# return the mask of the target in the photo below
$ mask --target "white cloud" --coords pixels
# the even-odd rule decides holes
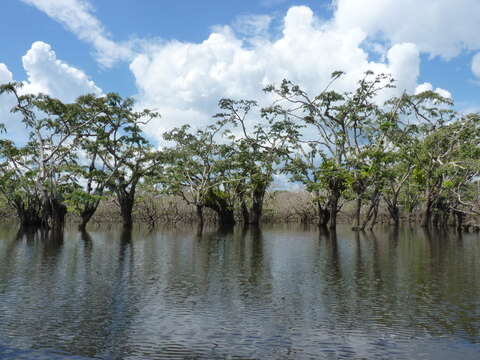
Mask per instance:
[[[15,104],[15,99],[8,94],[2,94],[0,97],[0,121],[3,126],[4,124],[8,131],[8,135],[2,134],[2,138],[8,137],[8,139],[17,141],[22,140],[26,140],[25,134],[24,127],[18,114],[11,113],[11,109]],[[14,81],[13,74],[9,70],[5,64],[0,63],[0,85],[8,83]]]
[[[401,43],[393,46],[387,53],[387,58],[389,62],[391,75],[396,79],[396,87],[401,90],[413,91],[415,85],[420,72],[420,53],[416,45],[412,43]]]
[[[480,53],[478,53],[473,57],[471,67],[473,73],[476,77],[480,79]]]
[[[24,93],[44,93],[57,98],[65,102],[70,102],[75,100],[79,96],[87,93],[102,94],[102,90],[91,80],[87,76],[84,72],[58,59],[55,53],[48,44],[41,42],[35,42],[22,59],[23,66],[27,74],[27,80],[23,82],[23,87],[21,91]],[[12,96],[7,94],[0,95],[0,118],[4,121],[8,131],[8,137],[17,141],[25,140],[25,132],[21,123],[18,115],[10,113],[10,109],[14,106],[14,100]],[[14,76],[5,65],[0,63],[0,84],[10,82],[14,80]]]
[[[360,28],[371,36],[379,36],[388,40],[392,43],[411,42],[415,43],[421,51],[436,56],[441,56],[447,59],[457,56],[463,49],[474,50],[480,48],[480,38],[477,34],[478,25],[480,21],[480,1],[476,0],[389,0],[336,0],[335,22],[340,29],[351,29],[356,27]]]
[[[114,43],[93,13],[89,0],[21,0],[38,8],[61,23],[81,39],[94,45],[104,65],[111,65],[116,59],[131,59],[130,68],[135,77],[138,93],[139,106],[152,108],[162,113],[161,123],[149,124],[148,131],[157,138],[167,128],[184,123],[204,125],[217,110],[216,103],[222,97],[251,98],[267,101],[268,97],[262,94],[261,89],[267,84],[280,82],[284,77],[293,80],[313,94],[324,88],[333,71],[341,70],[347,73],[337,85],[338,91],[349,90],[367,69],[379,73],[391,73],[397,81],[397,92],[416,90],[420,67],[420,53],[428,53],[433,56],[439,55],[447,59],[457,55],[464,49],[472,50],[480,48],[480,38],[472,31],[480,20],[480,3],[476,0],[459,0],[454,4],[449,0],[361,0],[336,0],[332,19],[324,21],[319,20],[308,6],[297,6],[290,8],[285,16],[281,33],[274,36],[269,32],[272,18],[268,16],[240,16],[232,26],[215,27],[207,39],[199,43],[172,41],[162,43],[145,40],[142,44],[142,50],[134,55],[130,46]],[[50,91],[58,92],[48,76],[32,70],[40,69],[41,61],[37,61],[29,73],[32,85],[48,87]],[[480,54],[472,61],[472,71],[480,77]],[[380,59],[372,62],[367,49],[380,55]],[[72,76],[85,85],[87,78]],[[440,93],[452,96],[447,90],[435,89]],[[56,61],[47,61],[50,67]],[[277,0],[264,0],[271,4]],[[44,59],[49,57],[43,49]]]
[[[5,64],[1,63],[0,64],[0,84],[4,84],[12,81],[13,77],[11,72],[9,70]]]
[[[387,51],[386,62],[372,62],[362,46],[367,34],[359,29],[340,29],[331,23],[321,23],[307,6],[291,7],[284,19],[282,37],[272,41],[268,36],[257,37],[253,43],[239,38],[230,27],[216,28],[206,40],[200,43],[185,43],[174,41],[164,44],[152,44],[148,50],[136,57],[130,66],[137,83],[140,106],[154,108],[163,115],[159,123],[151,124],[147,130],[158,139],[166,128],[185,123],[203,126],[217,110],[216,105],[218,100],[223,97],[255,99],[266,102],[268,98],[261,91],[266,84],[279,83],[284,77],[298,83],[312,94],[320,92],[330,80],[330,74],[337,70],[345,71],[346,75],[337,85],[337,90],[350,90],[367,69],[379,73],[390,73],[398,79],[398,91],[414,91],[419,71],[420,57],[416,45],[409,43],[397,44]]]
[[[103,65],[107,67],[112,66],[117,60],[128,60],[133,56],[129,44],[120,44],[111,40],[109,35],[104,28],[100,21],[92,14],[93,9],[89,1],[83,0],[22,0],[22,1],[35,7],[60,23],[76,35],[80,39],[93,45],[97,53],[98,61]]]
[[[0,95],[0,121],[2,124],[6,124],[11,116],[10,111],[14,103],[14,99],[6,95]],[[13,81],[13,75],[5,64],[0,63],[0,85],[8,83]]]
[[[437,93],[439,95],[445,98],[451,99],[452,98],[452,94],[448,91],[444,89],[440,88],[436,88],[434,89],[433,85],[430,83],[426,82],[417,86],[415,90],[415,94],[419,94],[423,92],[429,91],[433,91]]]
[[[23,91],[30,93],[37,93],[41,92],[60,99],[66,102],[74,101],[78,96],[88,93],[101,94],[101,89],[97,87],[93,81],[89,79],[84,72],[63,62],[57,58],[55,53],[48,44],[39,41],[32,44],[31,48],[22,58],[23,66],[27,74],[28,78],[25,83]]]

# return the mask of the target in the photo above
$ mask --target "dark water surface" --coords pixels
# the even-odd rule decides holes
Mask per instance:
[[[421,229],[379,229],[375,233],[355,234],[346,228],[340,228],[336,236],[318,233],[316,229],[266,227],[261,231],[236,229],[233,233],[207,232],[200,238],[191,230],[164,230],[151,233],[137,229],[130,234],[116,230],[94,231],[83,235],[75,231],[67,231],[63,239],[43,239],[38,236],[17,236],[15,227],[5,227],[0,230],[0,359],[348,359],[480,359],[480,238],[474,234],[427,233]]]

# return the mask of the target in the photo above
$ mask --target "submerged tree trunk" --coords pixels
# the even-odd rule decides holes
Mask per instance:
[[[400,210],[398,204],[398,192],[397,192],[391,197],[393,198],[384,197],[385,201],[387,205],[387,209],[389,213],[395,227],[398,227],[400,223]]]
[[[121,199],[120,206],[121,213],[123,226],[126,228],[129,228],[133,226],[133,207],[134,203],[130,197],[126,197],[128,198]]]
[[[378,213],[379,203],[380,202],[379,199],[377,199],[374,206],[373,212],[373,216],[370,227],[368,228],[372,231],[377,222]]]
[[[203,209],[203,205],[196,205],[196,213],[198,221],[198,228],[203,230],[204,224],[204,218]]]
[[[134,196],[132,192],[128,193],[129,192],[123,192],[121,193],[117,193],[118,197],[118,203],[119,203],[122,220],[123,227],[127,229],[133,227],[133,216]]]
[[[52,230],[54,232],[62,232],[64,228],[65,223],[65,219],[67,212],[67,208],[61,199],[47,193],[45,194],[42,206],[41,223],[41,228],[46,229]]]
[[[39,198],[27,201],[14,201],[14,207],[16,210],[20,223],[21,228],[42,229],[56,231],[63,231],[67,212],[67,208],[62,199],[56,198],[47,193],[43,195],[43,199]]]
[[[235,225],[234,211],[231,209],[220,209],[222,210],[216,212],[219,218],[219,223],[221,227],[231,227]]]
[[[338,205],[340,198],[340,194],[338,191],[334,191],[331,195],[328,203],[329,219],[329,229],[334,231],[336,230],[337,220],[337,216],[339,209],[338,210]]]
[[[357,194],[356,204],[355,215],[355,222],[353,227],[352,230],[357,231],[362,230],[362,227],[360,226],[361,218],[361,214],[362,200],[360,194]]]
[[[96,211],[98,207],[99,203],[98,201],[95,202],[86,204],[84,208],[80,213],[81,221],[79,225],[79,230],[81,231],[85,231],[86,227],[86,226],[93,216]]]
[[[242,198],[241,205],[241,209],[244,226],[250,223],[250,217],[248,208],[244,198]]]
[[[425,211],[424,209],[421,225],[422,227],[426,227],[430,226],[431,222],[432,212],[432,208],[433,202],[431,198],[430,193],[427,197],[427,200],[425,206]]]
[[[448,225],[448,219],[450,207],[448,203],[444,197],[437,197],[434,202],[433,205],[434,212],[433,217],[433,225],[436,227],[444,227]]]
[[[362,224],[358,229],[360,231],[364,231],[367,226],[370,221],[370,225],[369,229],[372,230],[375,225],[377,220],[378,210],[379,205],[381,197],[380,191],[377,189],[375,189],[372,194],[370,198],[370,205],[366,213],[365,219],[364,220]]]
[[[362,200],[362,195],[365,193],[366,187],[365,183],[359,175],[359,174],[355,175],[356,179],[353,183],[352,186],[353,190],[356,195],[355,221],[352,230],[357,231],[362,230],[361,223],[361,216]]]
[[[57,199],[53,199],[51,202],[51,230],[54,232],[62,232],[64,228],[65,224],[65,220],[67,212],[67,207],[61,201]]]
[[[242,182],[238,187],[238,196],[240,200],[240,205],[242,220],[244,225],[248,225],[250,222],[250,216],[249,211],[246,200],[247,195],[246,186],[244,182]]]
[[[229,203],[224,197],[220,196],[213,191],[211,191],[206,198],[205,206],[215,211],[218,217],[219,226],[223,228],[226,227],[231,227],[235,225],[235,220],[233,207]]]
[[[397,204],[395,203],[391,203],[393,204],[387,204],[387,207],[390,215],[395,227],[399,227],[400,221],[400,212]]]
[[[465,217],[465,215],[463,212],[454,210],[454,214],[455,218],[456,226],[457,231],[462,231]]]
[[[318,221],[318,226],[322,228],[326,228],[328,224],[330,217],[330,213],[327,208],[324,208],[319,200],[317,200]]]
[[[252,204],[251,211],[250,224],[255,225],[253,226],[258,226],[260,223],[263,212],[263,206],[266,189],[267,188],[263,185],[255,187],[255,188],[252,194]]]
[[[19,203],[15,205],[18,218],[19,218],[21,228],[27,229],[30,228],[37,228],[41,227],[43,223],[41,215],[41,209],[37,206],[27,205],[26,207],[23,203]]]

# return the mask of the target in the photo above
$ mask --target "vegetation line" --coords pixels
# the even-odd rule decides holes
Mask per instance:
[[[208,221],[215,221],[225,228],[239,221],[258,226],[263,219],[273,221],[293,219],[335,229],[340,216],[350,215],[354,230],[372,229],[379,221],[388,221],[397,227],[401,221],[414,221],[419,218],[422,225],[428,227],[455,226],[460,231],[470,224],[476,224],[480,211],[480,147],[480,114],[465,114],[455,111],[451,100],[431,91],[393,96],[394,80],[388,75],[366,72],[354,91],[342,93],[332,90],[343,76],[343,72],[335,72],[329,85],[320,94],[310,95],[298,85],[285,79],[279,86],[271,85],[264,89],[274,100],[271,106],[260,108],[256,101],[224,99],[219,101],[219,112],[206,127],[195,129],[187,125],[169,130],[162,135],[168,145],[156,150],[141,130],[148,122],[159,120],[160,114],[149,110],[135,111],[133,100],[112,93],[99,97],[89,94],[67,104],[43,94],[23,94],[21,83],[11,83],[0,86],[0,96],[13,96],[16,102],[12,117],[20,116],[28,134],[28,141],[23,146],[10,141],[6,132],[0,140],[0,191],[5,205],[14,210],[22,226],[62,231],[68,213],[78,216],[80,229],[84,229],[98,210],[110,217],[116,208],[125,228],[131,227],[135,218],[153,226],[159,222],[196,220],[201,228]],[[303,186],[303,191],[295,193],[268,192],[277,175]]]

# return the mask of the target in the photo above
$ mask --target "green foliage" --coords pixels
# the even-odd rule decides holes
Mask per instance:
[[[413,95],[405,93],[398,97],[388,97],[395,81],[388,75],[366,72],[353,91],[339,93],[333,87],[345,74],[336,70],[324,90],[312,96],[295,83],[285,80],[278,86],[270,85],[263,90],[275,97],[272,105],[262,108],[253,100],[220,99],[218,112],[210,125],[200,129],[183,126],[166,131],[164,138],[168,145],[160,152],[155,150],[142,130],[148,122],[159,118],[158,114],[149,110],[136,111],[134,101],[114,93],[99,97],[89,94],[80,97],[73,103],[67,104],[43,94],[22,94],[20,82],[0,85],[0,95],[13,97],[17,103],[11,111],[20,117],[28,135],[26,144],[15,144],[5,135],[0,141],[0,193],[20,216],[26,216],[47,224],[52,222],[54,212],[65,206],[88,221],[102,199],[113,192],[128,223],[138,186],[180,196],[190,204],[215,209],[256,208],[260,215],[266,191],[278,174],[288,175],[292,182],[303,184],[320,213],[327,209],[332,216],[340,210],[344,201],[356,199],[358,204],[365,202],[377,207],[381,196],[392,214],[397,214],[402,206],[410,212],[422,202],[426,208],[437,206],[437,211],[448,209],[476,213],[480,211],[480,201],[472,187],[480,172],[480,116],[476,114],[462,114],[455,111],[451,100],[431,91]],[[387,97],[382,104],[378,99]]]

